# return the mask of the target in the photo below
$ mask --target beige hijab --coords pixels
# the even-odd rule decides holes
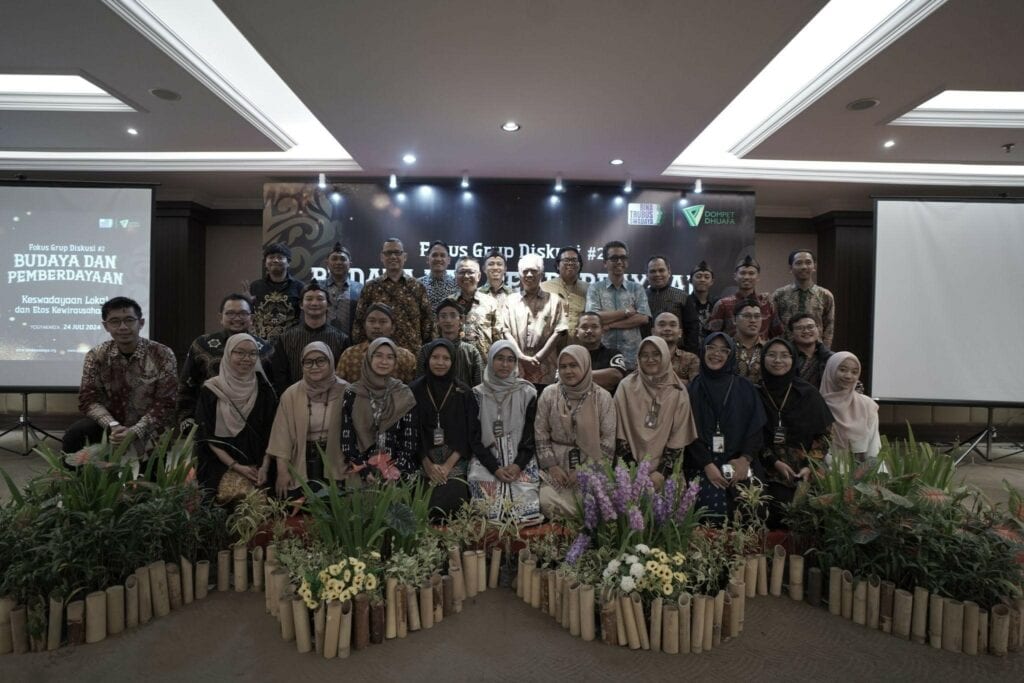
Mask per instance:
[[[869,451],[878,429],[878,405],[871,398],[858,393],[854,387],[847,389],[840,388],[837,379],[838,366],[847,359],[851,359],[861,367],[859,360],[853,353],[843,351],[836,353],[828,359],[823,374],[821,385],[821,393],[835,420],[835,426],[833,430],[833,443],[840,448],[851,449],[853,444],[868,444]]]
[[[360,380],[350,385],[350,389],[356,396],[353,406],[352,416],[357,438],[357,445],[361,452],[365,452],[374,445],[378,433],[385,432],[409,412],[416,404],[415,397],[407,385],[395,378],[378,374],[371,368],[371,359],[373,354],[380,346],[387,345],[394,351],[397,364],[398,356],[398,346],[388,337],[381,337],[369,343],[363,362]]]
[[[696,439],[697,433],[691,411],[687,389],[672,369],[670,352],[666,342],[658,336],[648,336],[640,344],[638,355],[648,345],[654,345],[661,354],[661,363],[656,373],[650,377],[639,368],[620,383],[614,397],[618,417],[617,428],[617,439],[627,441],[636,462],[646,459],[659,463],[665,448],[678,449],[684,447]],[[658,415],[656,423],[652,428],[645,424],[653,403],[658,403]]]
[[[229,337],[225,345],[224,352],[219,368],[219,374],[207,380],[204,384],[218,399],[217,405],[214,435],[218,437],[234,437],[246,426],[246,420],[256,403],[258,392],[258,384],[257,373],[265,374],[258,356],[251,372],[247,374],[237,373],[231,368],[230,355],[242,342],[249,342],[257,353],[259,348],[254,336],[240,332]]]
[[[558,384],[560,393],[557,402],[558,415],[564,424],[570,427],[566,430],[571,432],[572,418],[575,409],[576,415],[576,443],[588,460],[601,462],[602,454],[600,440],[601,423],[598,402],[592,378],[592,366],[589,351],[580,345],[569,345],[558,356],[560,362],[564,354],[572,357],[580,366],[584,374],[583,378],[578,384],[571,386],[565,383],[560,376]]]
[[[320,381],[313,381],[308,375],[308,371],[303,367],[303,378],[300,382],[306,395],[310,401],[327,403],[339,397],[348,383],[339,378],[333,371]],[[334,369],[335,361],[332,351],[324,342],[316,341],[305,346],[302,351],[301,360],[305,360],[310,353],[317,352],[324,354],[328,361],[328,367]]]

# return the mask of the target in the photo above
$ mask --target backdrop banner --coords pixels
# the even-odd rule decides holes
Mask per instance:
[[[508,259],[508,282],[518,286],[517,264],[520,256],[533,252],[544,256],[548,278],[556,275],[554,259],[560,246],[577,245],[584,260],[581,277],[587,283],[606,277],[601,257],[604,243],[618,239],[629,245],[629,278],[644,283],[649,256],[665,255],[671,262],[674,286],[685,287],[685,275],[703,259],[716,274],[713,295],[733,288],[731,275],[735,262],[754,250],[754,194],[742,192],[681,193],[677,190],[639,188],[626,196],[618,185],[566,185],[564,192],[556,193],[549,183],[476,182],[467,190],[456,182],[405,183],[394,191],[379,183],[345,183],[321,189],[314,184],[272,183],[264,185],[264,244],[283,241],[292,249],[292,273],[302,280],[325,276],[325,260],[336,240],[352,251],[351,277],[359,283],[381,275],[380,250],[387,237],[401,238],[408,256],[406,270],[418,278],[427,272],[426,254],[432,240],[442,240],[450,246],[453,272],[458,256],[473,256],[482,260],[491,248],[498,248]]]

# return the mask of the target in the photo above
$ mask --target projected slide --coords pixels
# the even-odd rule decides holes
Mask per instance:
[[[4,286],[0,292],[0,309],[3,313],[5,331],[0,340],[0,387],[50,388],[78,386],[84,356],[91,347],[109,338],[101,323],[101,304],[113,296],[126,295],[139,302],[147,318],[149,309],[152,191],[148,188],[102,188],[0,185],[0,254]]]

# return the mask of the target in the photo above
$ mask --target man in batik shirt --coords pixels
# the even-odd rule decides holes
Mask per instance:
[[[366,282],[357,305],[352,339],[357,343],[366,340],[364,328],[365,316],[370,306],[375,303],[384,303],[394,314],[394,329],[392,338],[399,346],[408,350],[415,356],[421,346],[433,338],[433,316],[424,285],[404,272],[407,255],[400,239],[393,237],[384,242],[380,256],[385,272],[382,276]]]
[[[253,328],[257,336],[271,343],[286,329],[297,322],[299,318],[299,307],[303,283],[291,275],[289,269],[291,254],[289,247],[283,243],[273,243],[264,248],[264,260],[265,276],[249,285],[249,293],[252,298],[254,308]]]
[[[774,292],[772,298],[776,313],[783,327],[787,328],[794,315],[806,313],[812,315],[819,327],[821,340],[825,346],[831,348],[833,342],[835,314],[834,295],[827,289],[814,283],[816,268],[814,255],[808,250],[800,249],[789,253],[789,264],[795,283],[781,287]]]
[[[494,297],[480,293],[478,286],[481,274],[479,263],[475,258],[465,257],[458,261],[456,271],[457,279],[460,289],[458,294],[452,298],[457,302],[465,313],[463,328],[462,341],[474,344],[482,358],[486,358],[491,345],[504,338],[504,327],[503,316]]]

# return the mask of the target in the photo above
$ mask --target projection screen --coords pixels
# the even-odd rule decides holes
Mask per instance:
[[[1024,278],[1024,202],[1008,200],[877,199],[875,215],[876,245],[872,394],[881,400],[972,405],[1024,404],[1024,307],[1019,288]]]

